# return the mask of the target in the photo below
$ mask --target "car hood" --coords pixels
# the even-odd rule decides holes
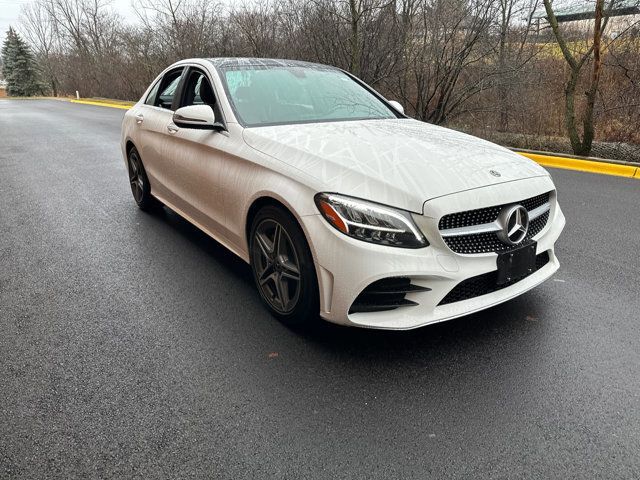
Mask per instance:
[[[311,177],[314,187],[320,190],[362,198],[416,212],[422,212],[424,202],[434,198],[466,190],[534,177],[549,175],[546,171],[534,162],[497,145],[456,131],[410,119],[396,119],[286,125],[246,128],[243,133],[245,142],[251,147]]]

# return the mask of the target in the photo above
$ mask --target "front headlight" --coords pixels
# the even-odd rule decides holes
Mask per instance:
[[[383,245],[407,248],[421,248],[429,245],[423,234],[414,223],[409,212],[357,199],[329,193],[319,193],[314,197],[317,207],[326,220],[339,231],[351,237],[368,242]]]

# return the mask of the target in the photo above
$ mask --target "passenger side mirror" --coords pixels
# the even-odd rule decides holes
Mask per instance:
[[[184,128],[201,129],[207,129],[214,130],[222,127],[222,125],[216,122],[214,111],[210,105],[191,105],[177,109],[174,113],[173,118],[173,122],[176,126]]]
[[[398,102],[394,100],[388,100],[388,103],[397,111],[402,114],[404,114],[404,109],[402,105]]]

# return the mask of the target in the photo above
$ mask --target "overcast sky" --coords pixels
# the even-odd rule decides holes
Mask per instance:
[[[20,7],[26,0],[0,0],[0,39],[4,41],[5,34],[10,25],[14,25],[17,21],[20,11]]]
[[[0,46],[4,39],[6,32],[10,25],[18,27],[21,11],[21,7],[33,0],[0,0]],[[111,0],[110,3],[111,8],[116,11],[128,22],[132,23],[137,21],[137,17],[132,8],[132,0]],[[219,0],[214,3],[221,3],[224,5],[232,5],[239,0]],[[252,0],[242,0],[242,3],[251,3]]]
[[[0,44],[4,39],[5,35],[10,25],[13,26],[18,26],[22,5],[30,2],[32,0],[0,0]],[[124,19],[134,22],[135,18],[131,6],[131,0],[112,0],[111,6],[121,14]]]

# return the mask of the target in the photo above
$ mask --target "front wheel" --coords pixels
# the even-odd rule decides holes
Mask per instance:
[[[311,253],[302,230],[289,213],[277,207],[267,206],[260,210],[253,220],[250,232],[250,246],[251,264],[255,282],[263,302],[273,315],[289,325],[296,326],[310,325],[318,319],[319,309],[319,297],[316,273]]]

